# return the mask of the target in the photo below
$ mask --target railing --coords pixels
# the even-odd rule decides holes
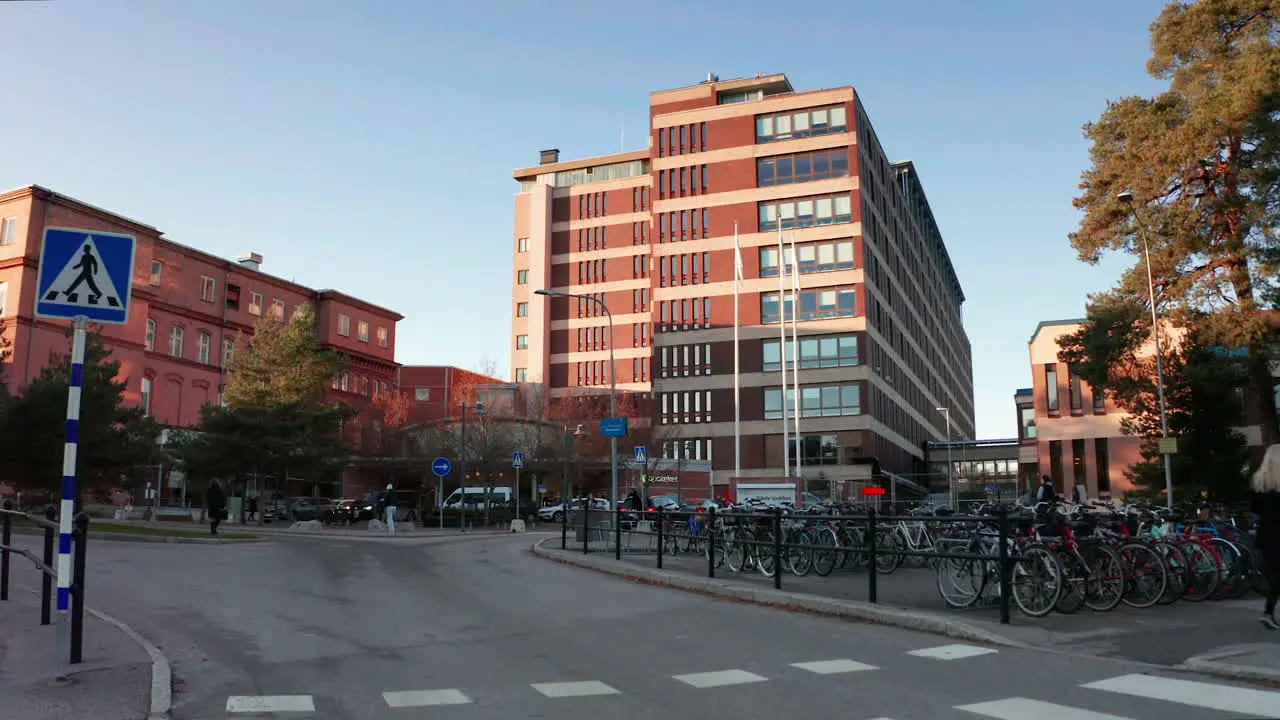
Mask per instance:
[[[42,516],[13,510],[10,502],[6,501],[0,512],[0,601],[10,601],[11,559],[14,554],[30,561],[40,573],[40,625],[46,626],[51,624],[57,570],[54,563],[56,540],[59,529],[53,506],[46,508]],[[87,537],[89,516],[81,511],[73,520],[72,575],[70,593],[70,648],[68,660],[72,665],[82,663],[84,615],[85,609],[85,568]],[[14,523],[27,523],[43,531],[43,545],[40,554],[12,545]]]

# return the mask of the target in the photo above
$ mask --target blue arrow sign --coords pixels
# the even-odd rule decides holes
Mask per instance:
[[[623,437],[627,435],[628,426],[626,417],[611,417],[600,419],[600,433],[602,437]]]
[[[647,450],[646,446],[636,446],[634,449],[634,456],[636,464],[643,464],[647,462]]]
[[[431,467],[434,474],[439,477],[445,477],[451,472],[452,468],[451,462],[448,458],[442,457],[437,457],[433,462]]]
[[[48,318],[69,319],[82,316],[98,323],[123,324],[127,322],[132,283],[136,239],[133,235],[68,228],[45,227],[37,279],[36,316]]]
[[[512,467],[518,469],[523,468],[524,464],[524,453],[521,451],[514,451],[513,454]]]

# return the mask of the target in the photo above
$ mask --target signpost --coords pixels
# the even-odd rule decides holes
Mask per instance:
[[[646,446],[636,446],[634,449],[634,461],[637,465],[642,466],[647,462],[647,450]]]
[[[520,487],[520,471],[524,465],[524,453],[521,451],[513,451],[512,465],[515,471],[515,485],[514,489],[515,503],[515,519],[520,519],[520,501],[519,497]]]
[[[58,681],[67,679],[71,650],[69,608],[73,563],[71,548],[77,477],[76,457],[83,382],[87,323],[91,321],[107,324],[125,324],[128,320],[136,239],[133,235],[66,228],[45,227],[38,270],[35,315],[42,318],[70,320],[74,323],[61,488],[58,555],[56,567],[57,586],[56,663]]]
[[[451,461],[447,458],[442,456],[434,459],[431,467],[433,472],[438,477],[437,488],[437,500],[439,520],[439,526],[442,531],[444,527],[444,508],[443,479],[450,474],[452,467]]]
[[[602,437],[626,437],[628,430],[628,425],[627,418],[623,417],[611,417],[600,419],[600,433]]]

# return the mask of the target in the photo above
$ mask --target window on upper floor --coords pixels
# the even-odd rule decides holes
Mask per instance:
[[[377,345],[382,348],[387,348],[389,345],[389,332],[387,327],[378,327],[376,333]]]
[[[263,308],[264,297],[261,293],[251,292],[248,312],[252,315],[261,316]]]
[[[162,281],[164,265],[160,260],[152,260],[149,280],[150,286],[160,286]]]
[[[272,304],[272,316],[276,321],[283,322],[285,318],[285,301],[278,299],[273,299]]]
[[[515,339],[515,348],[518,350],[524,350],[528,348],[528,335],[522,335],[517,335]]]
[[[756,138],[759,143],[831,134],[848,130],[845,106],[838,105],[821,108],[768,115],[756,116]]]
[[[861,415],[860,385],[851,383],[838,385],[804,386],[800,387],[800,416],[805,418]],[[783,418],[784,408],[787,417],[795,418],[795,391],[789,388],[784,406],[781,388],[771,388],[764,391],[764,419],[770,420]]]
[[[528,270],[517,270],[517,285],[527,285],[529,272]]]
[[[430,388],[424,387],[419,387],[414,389],[414,398],[416,402],[426,402],[430,400]]]
[[[363,320],[357,323],[357,337],[360,342],[369,342],[369,324]]]
[[[232,369],[234,365],[235,345],[233,339],[224,337],[222,341],[222,353],[221,366],[225,369]]]
[[[854,243],[852,239],[844,239],[797,245],[796,252],[800,274],[806,274],[855,269]],[[779,254],[776,247],[760,247],[760,277],[777,277],[779,270]],[[786,257],[790,260],[789,248]]]
[[[799,306],[798,321],[805,321],[857,316],[855,288],[822,288],[803,290],[799,293]],[[772,324],[782,321],[779,306],[779,293],[761,293],[761,324]],[[794,310],[793,306],[794,293],[787,292],[782,310],[785,314],[785,321],[791,321]]]
[[[171,327],[169,342],[169,354],[173,357],[179,358],[183,357],[185,332],[183,327],[175,325]]]
[[[351,333],[351,318],[347,315],[343,314],[339,314],[338,319],[338,325],[337,332],[340,336],[349,337]]]
[[[852,222],[851,207],[851,197],[847,194],[837,194],[758,203],[758,228],[761,232],[777,230],[781,222],[781,229],[789,229],[828,225]]]
[[[211,344],[211,337],[209,333],[204,332],[200,332],[198,336],[197,355],[197,361],[203,364],[208,364],[210,360]]]
[[[849,152],[847,148],[834,149],[762,158],[757,159],[757,182],[759,187],[766,187],[815,181],[825,179],[844,177],[849,176]]]
[[[1037,438],[1037,432],[1035,410],[1033,406],[1025,406],[1019,409],[1020,429],[1020,440],[1032,440]]]
[[[801,369],[812,369],[857,366],[859,362],[858,339],[855,334],[847,334],[802,338],[799,342],[799,364]],[[762,343],[762,372],[780,371],[784,364],[789,371],[793,367],[796,349],[793,342],[788,340],[784,349],[780,349],[780,343],[777,339]]]
[[[1057,363],[1048,363],[1043,365],[1044,371],[1046,394],[1046,408],[1048,412],[1059,412],[1059,395]]]
[[[16,243],[18,218],[15,216],[0,219],[0,246],[10,245]]]
[[[226,306],[228,310],[238,310],[240,305],[240,286],[228,283],[226,291]]]
[[[529,238],[524,237],[517,240],[517,252],[524,253],[529,251]]]
[[[217,281],[212,277],[206,276],[201,276],[201,300],[211,303],[215,301]]]
[[[5,316],[7,308],[8,286],[8,282],[0,282],[0,317]]]
[[[526,368],[515,368],[515,382],[524,383],[528,382],[527,372],[528,372]]]
[[[143,411],[145,416],[150,416],[151,412],[151,401],[153,382],[150,378],[142,377],[140,385],[140,407]]]
[[[146,322],[145,338],[144,342],[146,351],[155,351],[156,333],[157,328],[155,320],[148,318]]]
[[[350,391],[350,373],[343,373],[341,377],[341,385],[340,389],[345,392]]]
[[[517,303],[516,310],[516,317],[528,317],[528,302],[521,302]]]

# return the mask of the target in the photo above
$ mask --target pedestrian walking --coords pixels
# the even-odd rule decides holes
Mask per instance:
[[[256,497],[248,499],[248,520],[251,522],[256,521],[258,509],[258,501]]]
[[[1279,630],[1280,626],[1275,617],[1276,602],[1280,597],[1280,443],[1269,446],[1261,464],[1252,477],[1252,511],[1257,516],[1256,531],[1256,546],[1262,557],[1262,570],[1267,580],[1268,589],[1263,611],[1259,620],[1269,630]]]
[[[1037,490],[1035,497],[1035,501],[1037,506],[1043,503],[1048,505],[1047,509],[1051,509],[1057,503],[1057,496],[1051,477],[1047,475],[1042,475],[1041,484]]]
[[[386,492],[383,499],[383,503],[386,509],[386,523],[389,535],[395,536],[395,523],[397,508],[397,499],[396,492],[392,484],[386,485]]]
[[[215,479],[208,488],[206,499],[206,507],[212,535],[217,536],[219,525],[226,515],[226,497],[219,483]]]

